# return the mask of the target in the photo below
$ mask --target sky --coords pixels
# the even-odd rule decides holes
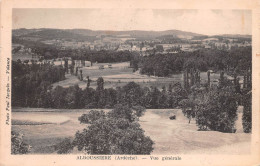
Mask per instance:
[[[80,29],[103,30],[113,30],[117,31],[122,30],[149,30],[156,31],[171,30],[173,29],[192,32],[206,35],[229,34],[244,34],[251,35],[252,31],[252,15],[250,10],[213,10],[175,9],[45,9],[29,9],[21,8],[19,9],[13,9],[13,29],[24,28],[30,29],[35,28],[46,28],[69,29]]]

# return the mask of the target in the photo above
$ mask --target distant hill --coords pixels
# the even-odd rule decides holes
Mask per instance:
[[[18,29],[12,30],[12,35],[15,36],[21,36],[29,34],[35,32],[43,30],[41,29],[30,29],[20,28],[22,29]]]
[[[95,36],[91,36],[81,35],[76,33],[70,32],[66,30],[54,29],[42,29],[34,30],[36,29],[30,30],[31,29],[25,30],[27,29],[20,30],[20,29],[18,30],[14,30],[13,33],[14,36],[25,37],[40,38],[38,39],[44,40],[61,39],[70,40],[72,39],[86,41],[93,41],[97,38]]]
[[[41,29],[16,29],[11,32],[13,32],[13,36],[20,37],[28,37],[39,38],[44,40],[59,39],[63,39],[67,40],[74,39],[78,41],[82,40],[83,41],[93,41],[97,39],[97,37],[102,36],[112,36],[114,37],[127,36],[138,39],[154,39],[158,38],[158,39],[167,37],[168,39],[169,37],[176,38],[182,38],[198,40],[204,39],[212,37],[217,37],[240,38],[250,38],[253,36],[249,35],[244,35],[234,34],[236,35],[228,34],[218,35],[208,36],[200,34],[189,32],[177,30],[155,31],[131,30],[133,31],[113,31],[97,30],[97,31],[86,29],[47,29],[43,28]]]
[[[96,31],[85,29],[71,29],[73,30],[68,30],[68,31],[79,34],[84,35],[90,36],[105,35],[110,35],[114,36],[123,35],[130,35],[131,37],[138,38],[154,38],[162,36],[170,35],[175,36],[201,36],[201,34],[191,33],[193,32],[188,32],[177,30],[158,31],[145,31],[141,30],[123,31]]]
[[[195,33],[176,30],[158,31],[143,31],[139,30],[127,31],[99,31],[101,30],[96,31],[85,29],[64,29],[66,30],[60,29],[17,29],[13,30],[13,36],[30,37],[36,37],[45,39],[58,38],[72,38],[70,39],[80,38],[85,39],[85,37],[90,38],[91,38],[102,35],[109,36],[114,36],[114,37],[122,35],[127,35],[134,38],[146,38],[144,39],[156,38],[162,36],[171,35],[177,37],[175,36],[180,36],[184,37],[186,36],[191,37],[198,36],[202,36],[201,34],[197,34]]]

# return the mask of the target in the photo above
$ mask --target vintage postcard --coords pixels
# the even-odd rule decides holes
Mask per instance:
[[[259,44],[260,16],[259,1],[247,1],[243,0],[233,1],[189,1],[121,1],[117,0],[107,1],[78,1],[2,0],[1,5],[1,76],[1,109],[0,166],[23,165],[139,165],[143,164],[156,165],[239,165],[248,166],[260,164],[259,127],[259,117],[260,50]]]

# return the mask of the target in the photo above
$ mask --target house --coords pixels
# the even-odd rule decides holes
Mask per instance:
[[[94,50],[95,46],[92,44],[90,45],[89,46],[90,50]]]

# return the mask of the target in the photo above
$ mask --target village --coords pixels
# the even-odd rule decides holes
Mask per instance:
[[[79,41],[75,39],[55,39],[49,40],[38,38],[32,36],[26,37],[18,36],[14,36],[21,40],[30,41],[40,42],[48,46],[52,46],[60,50],[64,50],[73,49],[71,50],[80,49],[98,51],[102,50],[123,51],[135,52],[142,56],[148,56],[155,53],[158,54],[164,54],[184,52],[192,52],[203,48],[210,49],[229,50],[232,48],[247,47],[251,47],[251,41],[245,38],[230,36],[223,37],[219,36],[204,36],[200,37],[167,35],[168,36],[161,36],[156,38],[146,39],[140,39],[137,37],[132,37],[127,34],[125,35],[119,35],[115,36],[107,35],[101,35],[93,36],[94,41]],[[33,48],[28,47],[21,44],[12,44],[12,50],[20,49],[20,52],[31,54]],[[36,56],[41,56],[39,55],[33,55]]]

